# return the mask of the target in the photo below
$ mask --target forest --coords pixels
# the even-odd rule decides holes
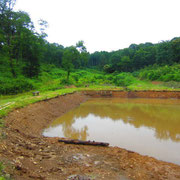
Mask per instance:
[[[163,41],[155,44],[148,42],[140,44],[132,44],[127,48],[122,49],[110,52],[103,51],[99,52],[89,53],[85,46],[83,41],[81,40],[73,46],[67,47],[57,43],[50,43],[46,40],[47,34],[45,33],[47,26],[47,22],[39,19],[40,31],[36,30],[30,16],[25,11],[14,11],[15,0],[0,0],[0,94],[4,95],[21,93],[32,90],[53,90],[62,88],[68,85],[73,85],[77,87],[81,87],[93,85],[111,85],[121,87],[128,87],[134,85],[145,83],[149,81],[159,81],[164,82],[163,86],[174,88],[180,88],[180,37],[175,37],[171,40]]]

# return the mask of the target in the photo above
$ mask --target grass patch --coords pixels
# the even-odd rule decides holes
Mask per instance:
[[[21,108],[33,103],[47,99],[49,99],[65,94],[72,93],[76,91],[91,90],[124,90],[124,86],[106,85],[107,84],[103,85],[90,85],[87,87],[68,88],[62,89],[42,91],[40,91],[40,95],[38,96],[34,96],[32,95],[32,91],[25,93],[14,95],[0,96],[0,107],[2,108],[0,111],[0,123],[1,127],[3,125],[3,121],[2,118],[8,114],[6,113],[8,113],[14,109],[19,108]],[[144,81],[136,79],[134,79],[132,83],[129,85],[125,87],[130,90],[172,90],[170,91],[176,90],[180,90],[179,88],[174,88],[168,87],[163,84],[155,85],[148,81]]]
[[[176,89],[172,89],[171,87],[168,87],[163,84],[152,84],[152,83],[151,81],[143,80],[139,80],[137,79],[134,83],[127,87],[131,90],[167,90],[171,91]],[[178,90],[177,88],[176,90]]]
[[[6,174],[4,170],[5,168],[4,164],[2,163],[4,162],[0,162],[0,180],[10,180],[11,179],[9,174]]]
[[[172,89],[179,89],[180,87],[180,82],[170,81],[168,82],[164,82],[163,85]]]

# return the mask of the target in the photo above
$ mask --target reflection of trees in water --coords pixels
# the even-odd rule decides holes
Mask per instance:
[[[78,108],[68,113],[64,116],[60,118],[57,122],[53,123],[54,125],[57,123],[62,124],[63,128],[64,135],[67,137],[71,136],[76,137],[79,139],[87,137],[87,132],[88,128],[86,127],[82,128],[80,131],[73,128],[72,126],[75,118],[86,118],[90,113],[102,118],[110,118],[115,121],[121,119],[124,123],[128,123],[132,125],[137,128],[144,126],[146,127],[153,128],[156,132],[155,136],[160,139],[168,139],[170,138],[175,141],[180,141],[180,138],[178,138],[178,134],[180,134],[180,114],[179,112],[180,108],[176,105],[144,104],[123,103],[121,104],[115,103],[115,104],[107,102],[103,102],[103,104],[99,103],[95,103],[94,101],[90,101],[83,104]],[[66,119],[64,122],[64,118]]]
[[[71,139],[75,139],[86,140],[88,135],[87,131],[88,129],[88,127],[86,126],[82,128],[80,129],[82,130],[78,130],[72,127],[73,126],[69,126],[67,127],[64,123],[63,125],[63,130],[64,136]]]
[[[77,114],[73,112],[75,111],[71,111],[67,113],[66,114],[55,121],[53,123],[51,126],[56,126],[61,124],[62,125],[62,129],[64,136],[68,138],[75,139],[86,140],[88,135],[88,128],[89,127],[85,126],[79,130],[79,129],[74,128],[73,125],[75,123],[75,119],[74,115]]]

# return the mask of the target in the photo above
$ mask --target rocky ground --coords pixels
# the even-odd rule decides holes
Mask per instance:
[[[65,180],[69,179],[74,180],[91,180],[95,179],[99,180],[103,179],[112,180],[121,180],[138,179],[136,180],[151,179],[166,179],[175,180],[180,179],[180,166],[171,163],[163,162],[147,156],[143,156],[137,153],[116,147],[99,147],[83,145],[69,145],[58,142],[58,138],[46,138],[41,135],[44,128],[55,119],[88,99],[88,97],[80,93],[76,93],[58,97],[47,101],[43,101],[33,104],[21,109],[17,109],[9,114],[5,119],[6,123],[6,127],[0,143],[0,159],[7,165],[6,172],[11,175],[13,179],[22,180],[36,179],[49,180]]]

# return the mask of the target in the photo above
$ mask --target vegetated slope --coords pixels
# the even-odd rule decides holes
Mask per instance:
[[[110,74],[96,70],[90,69],[77,69],[72,71],[68,81],[67,80],[67,72],[60,68],[55,67],[57,66],[51,65],[43,64],[40,71],[39,76],[33,79],[25,77],[21,75],[16,78],[11,78],[13,77],[8,76],[8,73],[4,73],[4,75],[0,77],[0,83],[2,84],[0,87],[0,94],[15,94],[32,90],[37,90],[42,91],[62,89],[68,85],[73,85],[77,87],[94,86],[100,85],[103,86],[112,86],[125,87],[131,90],[146,89],[165,89],[172,88],[176,89],[180,88],[180,64],[175,64],[171,66],[159,66],[155,65],[153,66],[147,67],[138,71],[132,72],[115,72]],[[152,84],[151,81],[160,81],[163,83]]]
[[[107,52],[104,51],[100,52],[88,53],[83,41],[79,41],[75,46],[65,47],[56,43],[50,43],[44,38],[47,36],[43,30],[40,34],[37,32],[30,17],[26,12],[13,10],[13,0],[8,1],[3,0],[0,5],[0,94],[14,94],[41,88],[49,88],[45,85],[47,81],[52,87],[52,89],[59,88],[67,84],[73,84],[77,86],[83,86],[87,84],[111,84],[119,86],[127,86],[136,81],[135,77],[151,80],[170,81],[179,81],[180,45],[180,38],[176,37],[171,40],[153,44],[149,42],[142,44],[132,44],[127,48],[121,49],[117,51]],[[46,27],[47,23],[45,20],[40,22],[42,28]],[[87,68],[100,70],[101,72],[91,70],[83,71]],[[145,67],[145,70],[140,70]],[[137,73],[138,70],[141,73]]]

